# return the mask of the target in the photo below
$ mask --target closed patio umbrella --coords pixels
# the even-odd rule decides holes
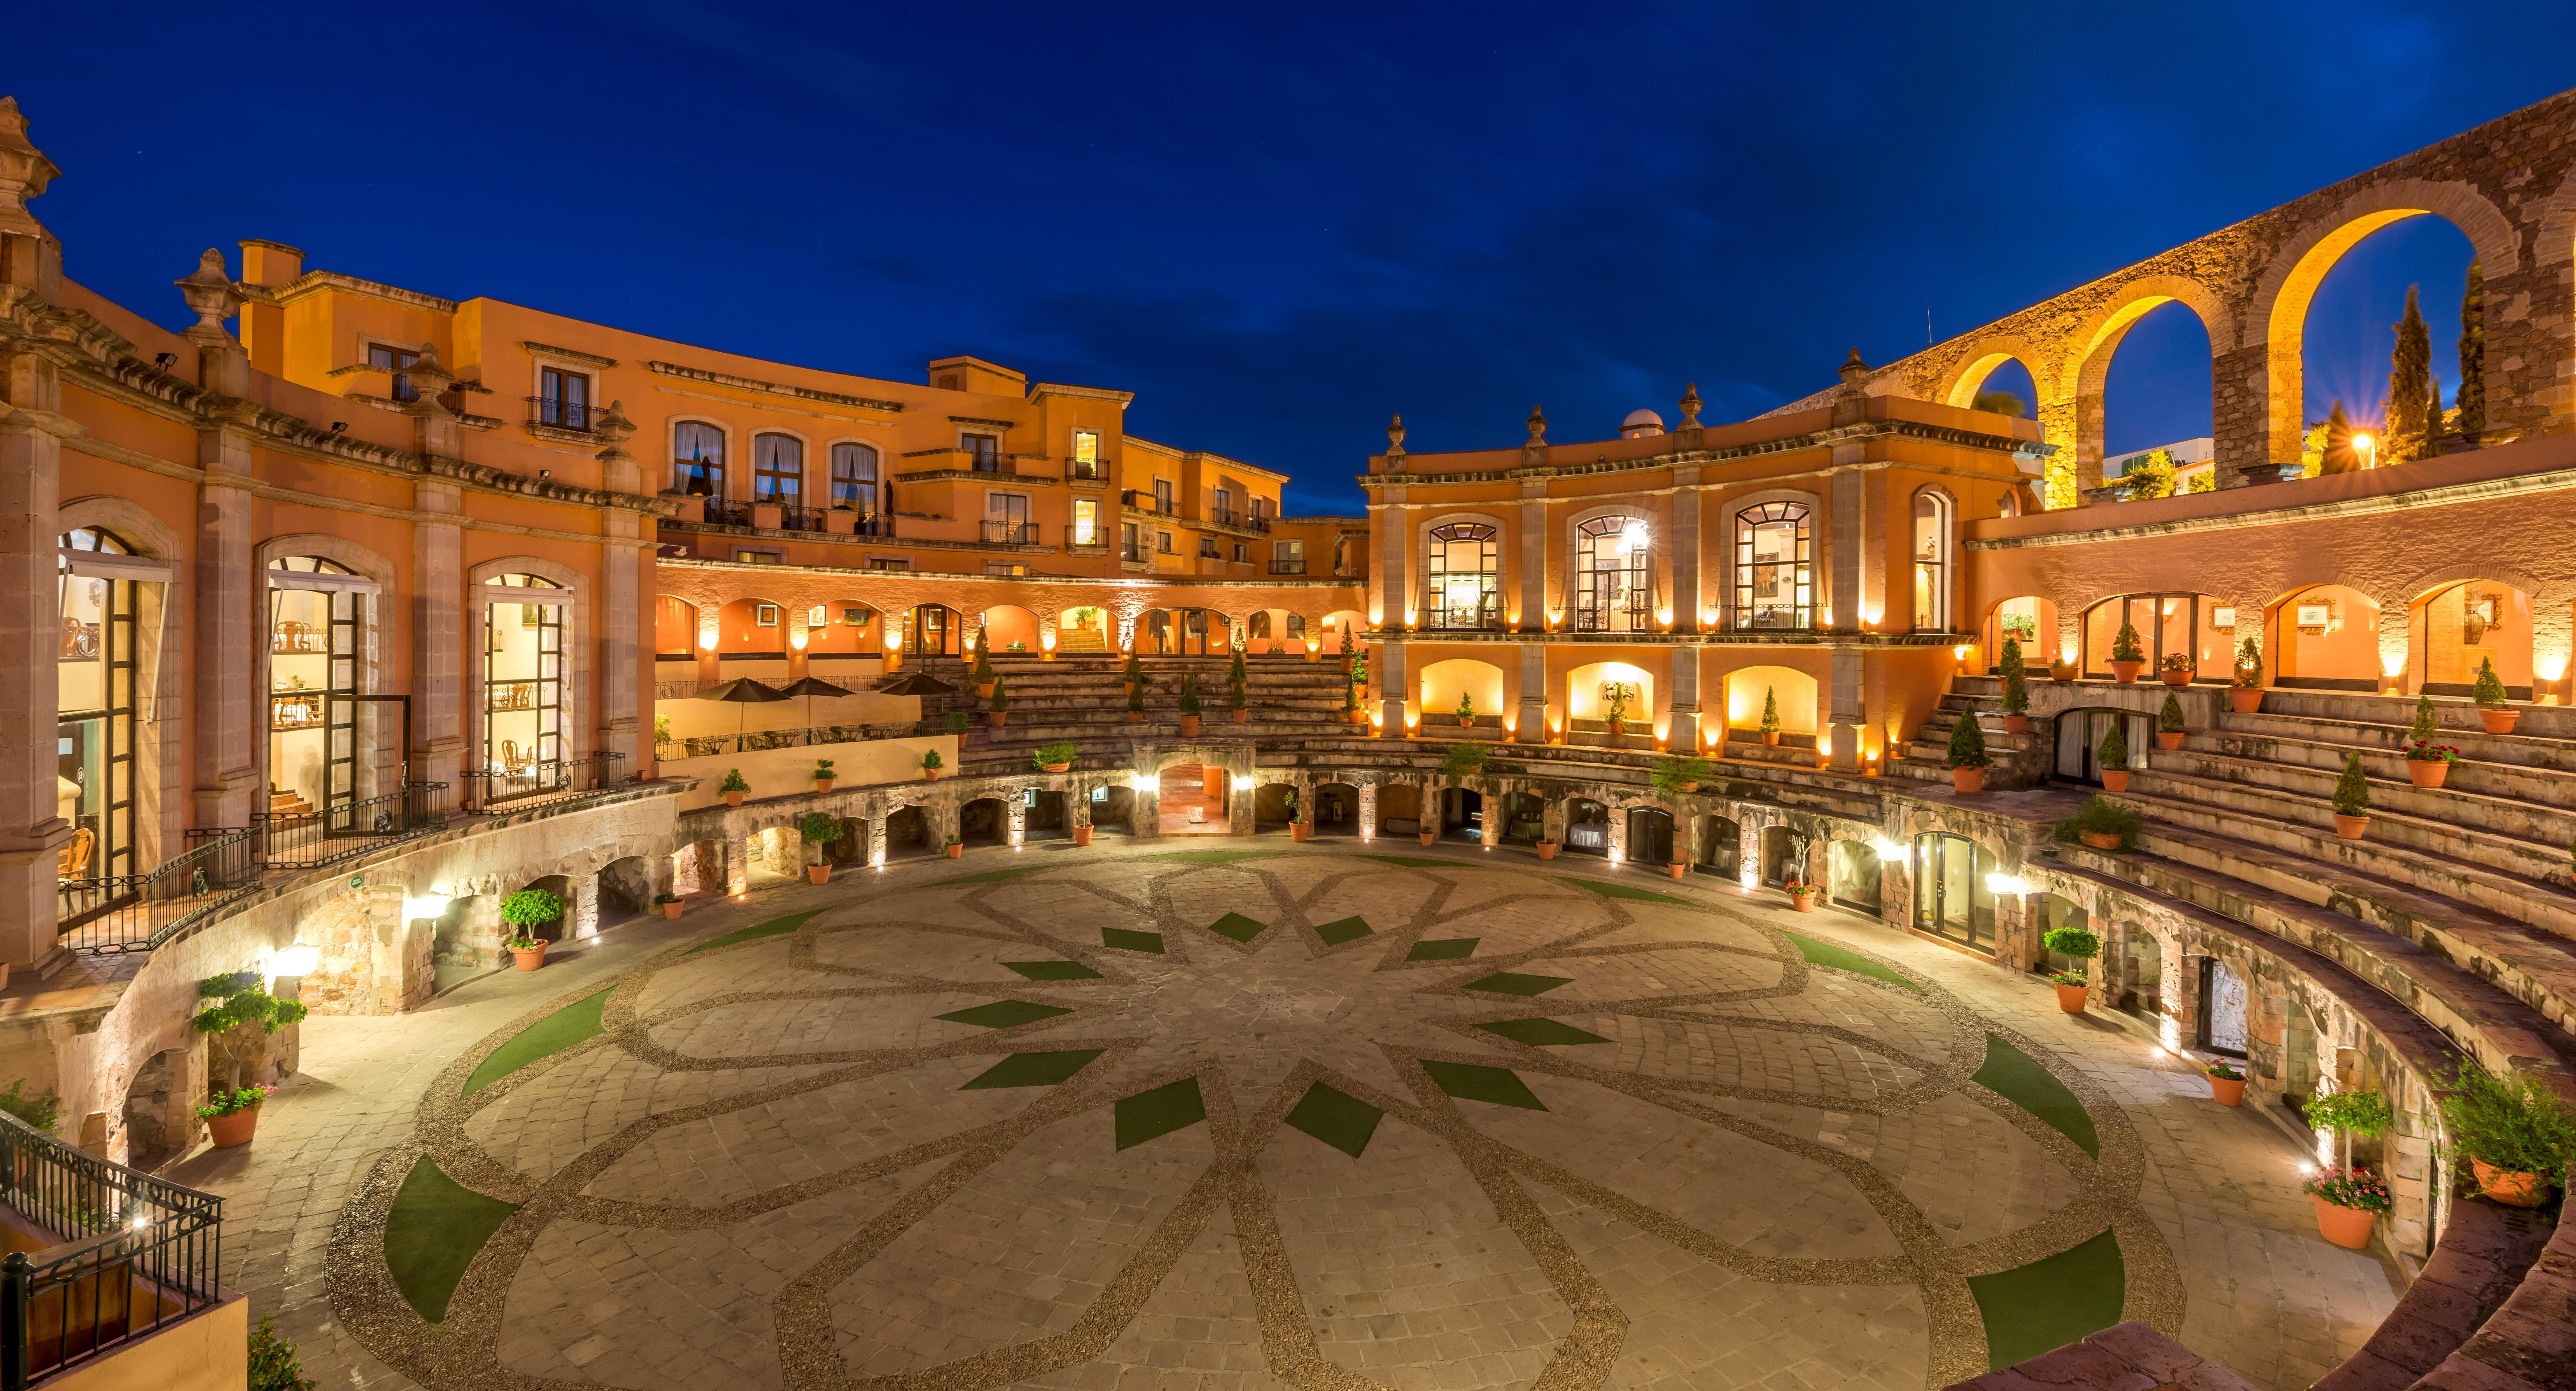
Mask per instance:
[[[812,743],[813,724],[811,706],[811,699],[817,696],[830,697],[848,696],[856,693],[845,688],[809,675],[781,690],[780,694],[787,697],[804,697],[808,705],[807,743]]]
[[[887,684],[878,688],[880,693],[907,696],[920,696],[953,694],[957,687],[918,671],[898,676]]]
[[[734,678],[700,692],[697,698],[746,705],[753,703],[771,703],[789,698],[780,691],[751,678]],[[743,735],[740,721],[747,721],[747,710],[738,722],[737,753],[743,749]]]

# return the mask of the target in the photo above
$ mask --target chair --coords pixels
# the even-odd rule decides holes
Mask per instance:
[[[514,775],[524,771],[524,762],[514,740],[504,739],[502,743],[500,761],[503,768]]]
[[[92,829],[84,826],[75,829],[74,835],[59,853],[59,879],[66,880],[82,878],[95,851],[96,835]]]

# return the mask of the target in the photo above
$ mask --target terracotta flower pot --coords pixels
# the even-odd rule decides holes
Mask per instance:
[[[2059,1008],[2068,1014],[2080,1014],[2086,1011],[2089,989],[2087,985],[2054,984]]]
[[[1696,781],[1682,781],[1677,786],[1677,790],[1686,794],[1695,792],[1700,784]]]
[[[1072,828],[1074,842],[1077,846],[1086,847],[1092,843],[1093,828],[1091,824],[1085,823]]]
[[[821,885],[828,883],[831,867],[827,864],[815,864],[807,867],[806,871],[810,884]]]
[[[1290,823],[1290,829],[1293,842],[1302,843],[1307,841],[1311,833],[1311,825],[1306,822],[1299,821]]]
[[[942,774],[943,769],[932,767],[926,767],[922,769],[925,780],[935,782]]]
[[[1763,744],[1767,746],[1778,746],[1781,736],[1779,731],[1764,731],[1761,735]]]
[[[1195,737],[1199,734],[1200,716],[1184,714],[1179,717],[1179,727],[1180,735],[1185,738]]]
[[[1127,719],[1130,724],[1137,724],[1142,723],[1144,717],[1142,712],[1132,710],[1128,712]]]
[[[2164,684],[2176,687],[2187,686],[2193,681],[2194,672],[2187,670],[2161,670],[2159,674]]]
[[[2356,816],[2350,816],[2337,812],[2333,817],[2336,835],[2344,840],[2358,840],[2364,837],[2369,818],[2367,814]]]
[[[832,777],[821,777],[814,780],[815,791],[819,794],[827,794],[831,791],[836,779]]]
[[[2220,1104],[2231,1107],[2241,1106],[2247,1080],[2243,1077],[2228,1079],[2212,1075],[2206,1075],[2212,1098]]]
[[[1234,708],[1230,710],[1231,722],[1242,724],[1247,722],[1248,708]]]
[[[2106,770],[2101,771],[2101,776],[2105,790],[2112,793],[2125,792],[2132,774],[2126,770]]]
[[[2502,735],[2512,733],[2519,718],[2521,711],[2509,709],[2481,709],[2479,713],[2486,730],[2489,734]]]
[[[1420,844],[1426,847],[1433,846],[1439,838],[1439,831],[1426,829],[1419,832]]]
[[[1974,795],[1984,792],[1985,771],[1981,766],[1950,769],[1955,792],[1961,795]]]
[[[2552,1186],[2541,1173],[2503,1170],[2472,1157],[2471,1164],[2483,1195],[2502,1204],[2527,1208],[2537,1207],[2545,1203]]]
[[[540,969],[544,963],[547,947],[542,943],[534,949],[510,948],[518,971],[534,971]]]
[[[977,698],[990,700],[996,684],[991,681],[980,681],[975,684]]]
[[[1007,711],[989,711],[986,716],[988,728],[999,729],[1006,725]]]
[[[2116,681],[2121,684],[2133,684],[2146,664],[2142,661],[2126,661],[2114,660],[2108,663],[2114,674]]]
[[[2408,759],[2405,764],[2413,786],[2423,789],[2441,788],[2444,784],[2450,764],[2447,760],[2422,760]]]
[[[739,807],[742,803],[746,793],[739,790],[729,790],[722,793],[727,807]]]
[[[2072,683],[2078,679],[2080,669],[2073,663],[2051,663],[2048,669],[2052,679],[2061,683]]]
[[[668,920],[677,920],[682,917],[685,906],[684,902],[675,901],[664,903],[659,905],[664,917]]]
[[[1789,891],[1788,896],[1794,911],[1806,913],[1815,911],[1820,895],[1820,891],[1813,889]]]
[[[1059,763],[1049,763],[1041,765],[1043,771],[1051,774],[1056,773],[1062,773],[1068,771],[1070,767],[1070,762],[1063,762]]]
[[[2311,1194],[2321,1235],[2331,1243],[2346,1249],[2363,1250],[2368,1245],[2377,1214],[2331,1203],[2322,1197]]]
[[[2008,714],[2003,717],[2004,730],[2008,734],[2018,735],[2027,732],[2028,716],[2019,714]]]
[[[1459,727],[1464,728],[1471,728],[1475,725],[1475,720],[1473,716],[1459,716],[1457,719]]]
[[[2121,837],[2115,833],[2079,832],[2080,839],[2090,847],[2103,850],[2116,850],[2120,848]]]
[[[1542,840],[1535,843],[1535,848],[1538,858],[1544,861],[1553,859],[1558,849],[1558,843],[1550,840]]]
[[[1670,877],[1675,880],[1681,880],[1687,877],[1690,867],[1686,862],[1675,862],[1668,865],[1667,869]]]
[[[953,859],[962,858],[963,844],[955,843],[944,845],[944,852],[947,857]]]
[[[2229,690],[2228,695],[2231,708],[2235,713],[2257,713],[2260,709],[2264,692],[2260,687],[2250,688],[2236,687]]]
[[[237,1147],[253,1140],[261,1107],[252,1107],[226,1115],[205,1117],[213,1145],[219,1148]]]
[[[2160,748],[2167,751],[2177,751],[2182,748],[2186,737],[2186,732],[2174,732],[2158,731],[2156,735]]]

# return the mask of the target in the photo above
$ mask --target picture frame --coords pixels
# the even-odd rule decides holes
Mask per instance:
[[[2333,605],[2328,601],[2301,601],[2295,605],[2295,625],[2303,631],[2313,630],[2322,631],[2333,623]]]
[[[2213,606],[2210,612],[2210,625],[2213,629],[2232,630],[2237,626],[2237,612],[2235,606]]]
[[[755,604],[754,621],[756,627],[773,628],[780,625],[780,610],[778,605],[771,603]]]

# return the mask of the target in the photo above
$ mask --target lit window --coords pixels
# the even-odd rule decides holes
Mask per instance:
[[[1073,505],[1073,545],[1092,545],[1098,543],[1098,502],[1094,499],[1076,499]]]
[[[802,442],[790,436],[775,434],[762,434],[754,437],[754,496],[757,501],[793,506],[801,502]]]

